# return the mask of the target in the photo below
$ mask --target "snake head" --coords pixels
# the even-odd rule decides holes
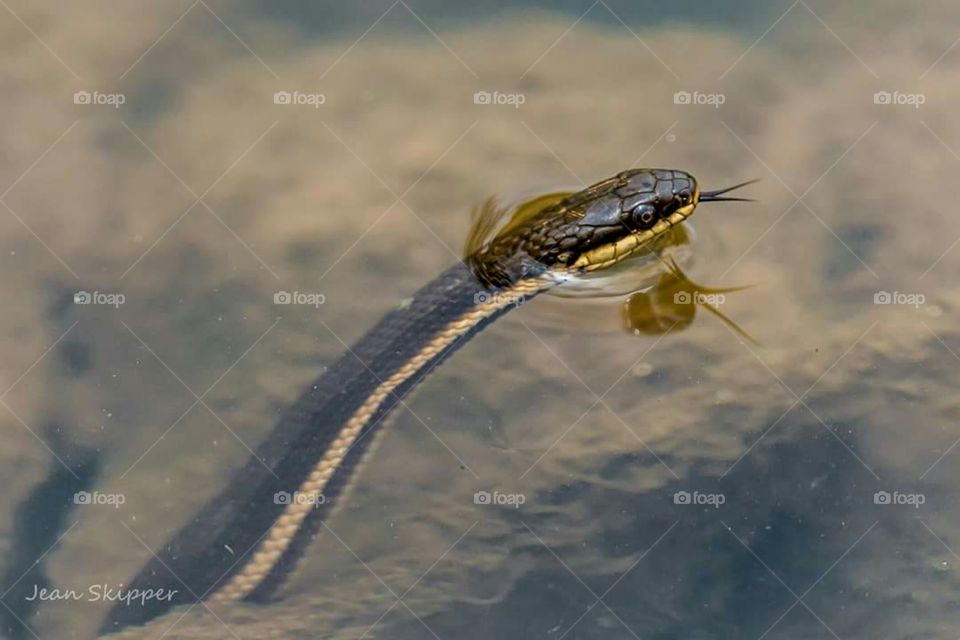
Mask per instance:
[[[655,169],[636,169],[622,172],[609,180],[597,184],[570,198],[570,204],[574,207],[582,207],[583,214],[579,224],[583,228],[599,231],[609,230],[612,235],[621,232],[639,232],[651,229],[661,220],[666,220],[679,211],[685,217],[691,213],[699,197],[699,189],[696,179],[684,171]]]
[[[739,200],[721,195],[743,184],[717,191],[702,192],[696,179],[687,172],[667,169],[631,169],[575,193],[569,193],[524,218],[520,223],[512,222],[504,227],[487,244],[468,259],[478,277],[492,286],[508,286],[524,278],[547,274],[561,277],[565,274],[599,270],[612,266],[644,249],[650,242],[690,216],[700,202]]]

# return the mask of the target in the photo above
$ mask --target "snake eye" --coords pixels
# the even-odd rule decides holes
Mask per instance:
[[[654,206],[648,204],[646,205],[641,205],[635,208],[632,213],[632,220],[635,227],[642,230],[648,229],[656,223],[658,217],[656,209]]]

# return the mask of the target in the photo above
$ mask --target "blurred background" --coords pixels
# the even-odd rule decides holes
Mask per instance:
[[[703,206],[691,221],[697,235],[687,273],[706,287],[755,286],[727,296],[721,309],[759,341],[751,345],[709,314],[671,335],[627,335],[617,325],[622,301],[537,299],[495,324],[439,369],[396,416],[341,509],[276,604],[177,609],[129,638],[938,638],[956,634],[960,575],[958,376],[960,372],[958,172],[960,168],[960,8],[951,2],[691,1],[448,2],[404,0],[356,3],[193,0],[137,3],[1,1],[0,231],[3,356],[0,360],[0,634],[13,638],[92,638],[110,604],[87,597],[91,585],[121,585],[224,484],[299,392],[379,318],[460,257],[471,208],[487,198],[585,186],[629,167],[652,166],[689,170],[708,189],[761,177],[748,191],[759,203]],[[477,491],[523,497],[523,504],[476,504]],[[279,305],[285,292],[314,303]]]

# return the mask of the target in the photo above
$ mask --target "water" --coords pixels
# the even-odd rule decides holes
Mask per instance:
[[[387,311],[458,258],[471,207],[486,198],[599,180],[627,167],[649,165],[688,169],[709,189],[760,176],[749,192],[759,203],[701,206],[688,274],[704,287],[757,286],[727,295],[721,309],[759,341],[752,346],[708,313],[672,336],[627,336],[614,315],[621,304],[539,298],[497,322],[433,375],[395,418],[340,511],[275,605],[180,609],[128,638],[622,638],[940,638],[956,633],[960,538],[956,386],[960,349],[956,191],[960,130],[955,114],[958,10],[944,2],[916,10],[897,2],[746,3],[707,10],[691,3],[594,4],[576,3],[473,6],[430,3],[339,5],[242,3],[36,6],[12,1],[3,29],[6,90],[1,222],[4,344],[0,513],[6,591],[3,633],[14,637],[91,638],[108,606],[87,596],[90,586],[122,583],[226,481],[301,388]],[[44,586],[80,591],[81,598],[29,603],[32,592]],[[498,92],[505,104],[474,104],[474,93]],[[304,105],[274,104],[275,91],[299,95]],[[279,292],[298,293],[305,304],[275,305]],[[79,90],[104,104],[73,104]],[[485,490],[505,504],[475,504]],[[74,504],[78,490],[100,504]],[[75,304],[78,291],[97,304]]]

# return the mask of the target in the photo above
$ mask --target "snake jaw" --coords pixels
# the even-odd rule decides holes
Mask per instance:
[[[653,240],[660,236],[674,226],[681,223],[691,215],[696,207],[695,202],[675,210],[669,217],[660,220],[650,229],[628,235],[615,242],[598,248],[580,255],[572,267],[582,272],[596,271],[607,268],[629,258],[642,249]]]

